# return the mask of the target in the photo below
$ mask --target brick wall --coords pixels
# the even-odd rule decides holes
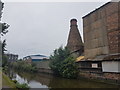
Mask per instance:
[[[94,58],[99,55],[110,54],[116,53],[120,52],[118,49],[120,44],[119,45],[120,41],[120,30],[118,30],[118,28],[120,24],[119,20],[120,16],[120,13],[117,12],[120,11],[119,7],[120,1],[119,3],[117,2],[112,2],[108,3],[99,8],[85,16],[84,18],[83,16],[83,28],[84,38],[85,44],[84,42],[85,56],[86,60],[88,57],[90,59]]]
[[[35,61],[32,63],[36,64],[37,68],[50,69],[49,65],[50,61],[48,60],[44,60],[42,61]]]
[[[67,43],[67,46],[73,56],[76,57],[80,56],[82,54],[84,49],[83,48],[83,43],[81,37],[81,36],[78,29],[77,20],[75,19],[71,19],[70,24],[70,30]]]
[[[111,3],[107,5],[106,8],[106,17],[107,15],[106,19],[107,17],[106,21],[107,25],[108,36],[109,50],[110,55],[111,54],[120,52],[118,50],[118,45],[119,37],[118,39],[120,31],[118,30],[119,20],[118,18],[120,17],[118,14],[118,9],[119,11],[118,6],[119,8],[119,3]]]
[[[118,9],[119,7],[118,16],[119,16],[118,21],[118,26],[119,32],[120,30],[120,3],[119,1],[119,5]],[[118,51],[120,54],[120,32],[119,33],[118,40],[119,38],[118,45]]]
[[[96,73],[84,72],[80,72],[79,75],[80,79],[82,77],[92,80],[90,79],[95,80],[96,80],[100,82],[101,80],[101,82],[105,82],[109,83],[116,84],[120,85],[120,74],[116,73]]]

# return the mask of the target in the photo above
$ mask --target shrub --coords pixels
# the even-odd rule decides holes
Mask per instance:
[[[15,83],[17,83],[17,80],[11,80]]]
[[[61,67],[61,73],[59,73],[63,76],[61,77],[72,78],[77,78],[79,71],[78,67],[75,63],[75,61],[73,57],[69,57],[67,58],[62,62]]]
[[[55,50],[53,54],[53,55],[50,56],[50,60],[51,60],[50,64],[50,68],[52,69],[55,74],[66,78],[77,78],[78,73],[79,71],[76,64],[75,63],[75,59],[70,55],[70,51],[65,47],[65,48],[60,47],[60,48]]]
[[[10,66],[20,71],[24,71],[33,72],[37,72],[37,70],[36,66],[34,66],[25,62],[26,61],[20,61],[16,62],[11,63],[11,65]]]
[[[8,59],[4,54],[2,57],[2,67],[5,67],[8,63]]]
[[[25,90],[29,90],[30,87],[25,83],[24,84],[16,83],[16,88],[21,89],[21,88],[25,88]]]

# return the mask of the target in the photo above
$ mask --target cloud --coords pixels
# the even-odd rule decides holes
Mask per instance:
[[[55,49],[62,45],[64,46],[68,43],[67,42],[70,26],[70,19],[75,18],[78,20],[78,27],[82,37],[83,39],[83,32],[82,17],[87,14],[91,11],[95,9],[97,7],[103,5],[103,3],[100,3],[96,2],[97,3],[92,2],[87,3],[83,2],[75,3],[57,3],[53,2],[49,3],[25,3],[26,2],[17,3],[13,2],[15,3],[9,2],[11,3],[5,3],[5,6],[3,11],[2,20],[3,22],[7,22],[10,25],[8,34],[3,37],[7,39],[7,49],[10,53],[14,53],[19,55],[21,59],[24,56],[31,54],[42,54],[47,55],[49,56],[53,51]]]

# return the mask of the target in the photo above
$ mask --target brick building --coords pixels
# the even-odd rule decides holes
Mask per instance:
[[[5,56],[7,56],[9,62],[14,62],[18,60],[18,55],[14,54],[5,54]]]
[[[120,29],[119,31],[120,25],[120,19],[119,21],[120,15],[120,2],[111,2],[107,3],[94,11],[83,17],[84,38],[85,44],[84,42],[85,48],[85,58],[88,59],[88,58],[91,59],[95,58],[97,56],[101,55],[116,54],[120,53]]]
[[[92,61],[90,62],[97,61],[102,62],[102,70],[105,72],[120,72],[119,67],[120,69],[120,2],[108,2],[99,8],[91,12],[85,16],[83,18],[83,24],[84,42],[84,46],[85,60],[88,61]],[[97,67],[97,64],[96,65]]]

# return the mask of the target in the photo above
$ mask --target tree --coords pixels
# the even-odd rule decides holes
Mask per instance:
[[[0,52],[0,59],[2,54],[2,58],[3,64],[2,62],[3,65],[1,66],[5,66],[6,63],[7,65],[7,58],[4,54],[4,53],[6,50],[6,40],[3,40],[3,43],[1,40],[1,36],[5,35],[8,31],[7,28],[8,30],[9,25],[6,23],[0,23],[0,36],[1,34],[0,38],[0,42],[1,46],[0,44],[1,48],[0,46],[1,49],[0,50],[2,50],[2,52]],[[3,4],[0,0],[0,8],[1,6],[0,11],[0,20],[1,22],[1,17],[3,6],[4,8],[4,2]]]
[[[8,59],[6,55],[4,53],[6,50],[7,52],[6,47],[6,40],[3,40],[2,47],[2,65],[3,67],[7,65],[8,63]]]
[[[2,45],[2,55],[4,55],[4,52],[7,51],[6,48],[6,40],[3,40]]]
[[[51,59],[50,66],[52,70],[53,70],[55,74],[59,75],[60,73],[60,69],[59,68],[61,65],[62,61],[66,59],[69,55],[69,52],[66,47],[64,50],[63,47],[59,47],[61,48],[54,50],[54,54],[50,56],[50,61]]]
[[[66,78],[76,78],[78,73],[78,69],[76,64],[75,63],[75,59],[70,55],[70,51],[66,48],[68,47],[62,48],[64,47],[61,47],[55,50],[54,51],[53,55],[50,56],[50,60],[51,60],[50,64],[50,68],[52,69],[55,74]]]
[[[79,71],[78,67],[75,62],[75,59],[72,57],[70,56],[64,60],[61,65],[61,69],[60,67],[61,72],[60,73],[62,77],[69,78],[77,78]]]
[[[9,25],[6,23],[1,23],[2,25],[2,29],[1,34],[2,36],[6,34],[8,32],[7,28],[8,30]]]
[[[6,66],[7,64],[8,66],[8,60],[7,56],[3,55],[2,58],[2,67]]]

